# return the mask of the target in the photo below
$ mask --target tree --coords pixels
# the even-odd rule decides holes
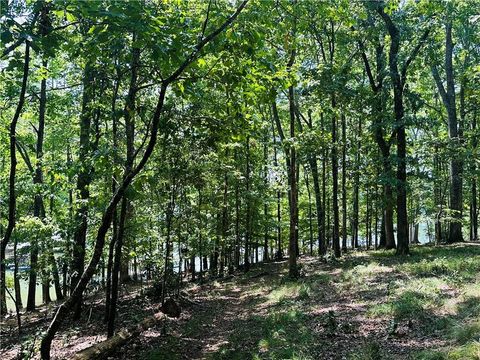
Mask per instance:
[[[51,343],[58,329],[73,306],[78,303],[87,284],[93,275],[100,259],[104,244],[106,234],[110,226],[115,208],[124,195],[127,188],[137,174],[141,172],[151,155],[155,146],[167,89],[185,70],[197,57],[205,46],[226,29],[238,16],[247,4],[248,0],[245,0],[229,18],[206,36],[202,36],[186,59],[166,78],[162,82],[157,104],[151,123],[151,127],[150,136],[143,155],[138,164],[129,172],[125,174],[122,182],[113,196],[103,214],[101,223],[97,233],[93,255],[87,267],[84,271],[77,284],[70,296],[58,309],[54,318],[42,340],[41,345],[41,355],[42,359],[49,359]]]
[[[403,98],[408,68],[417,55],[430,32],[429,28],[426,29],[413,50],[402,65],[401,70],[399,70],[398,61],[401,41],[400,32],[398,28],[391,18],[385,11],[385,6],[382,1],[377,7],[376,11],[382,19],[389,34],[391,42],[389,50],[389,70],[393,88],[393,97],[397,145],[397,175],[396,179],[397,183],[397,254],[401,255],[405,255],[409,253],[409,248],[407,210],[407,196],[406,131],[404,116],[405,111]]]

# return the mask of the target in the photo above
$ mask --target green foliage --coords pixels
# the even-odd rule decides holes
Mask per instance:
[[[420,224],[422,242],[434,242],[436,223],[445,239],[454,220],[462,224],[464,239],[473,239],[474,196],[478,196],[480,70],[478,0],[451,2],[427,1],[270,1],[250,0],[242,13],[199,52],[201,45],[235,10],[240,1],[44,1],[0,0],[2,53],[0,67],[0,233],[3,237],[9,219],[10,125],[18,109],[27,41],[31,49],[25,102],[19,109],[16,129],[15,228],[6,252],[11,265],[14,242],[19,265],[29,265],[31,253],[40,252],[28,276],[37,272],[47,284],[64,270],[70,279],[76,249],[73,242],[86,223],[85,262],[92,256],[96,235],[107,207],[130,165],[139,165],[153,131],[159,131],[150,159],[124,192],[128,201],[121,264],[152,276],[157,292],[164,279],[169,292],[175,292],[187,274],[181,272],[186,260],[194,262],[198,277],[201,257],[208,259],[208,269],[201,277],[220,277],[240,268],[247,245],[251,264],[261,260],[265,246],[271,258],[288,255],[290,229],[298,230],[299,253],[318,253],[318,241],[329,242],[334,235],[346,238],[348,247],[357,231],[362,246],[381,239],[382,213],[391,205],[403,185],[407,190],[408,224]],[[322,261],[338,270],[337,274],[303,272],[302,280],[266,284],[271,290],[267,298],[276,312],[250,321],[257,327],[253,354],[243,349],[222,348],[222,358],[254,356],[261,358],[309,358],[305,312],[326,289],[365,295],[369,314],[397,322],[407,320],[430,321],[430,331],[444,331],[461,318],[471,324],[450,334],[462,349],[447,356],[467,356],[478,333],[478,324],[469,320],[480,313],[478,289],[464,285],[478,280],[480,250],[478,246],[446,247],[412,246],[411,257],[392,258],[394,250],[374,252],[368,262],[359,253],[348,250],[346,260],[339,260],[328,250]],[[445,63],[446,27],[451,21],[453,32],[453,103],[461,135],[453,139],[441,90],[449,69]],[[384,25],[387,15],[399,30],[398,66],[401,70],[404,114],[401,124],[395,118],[394,88],[389,64],[392,39]],[[462,162],[462,202],[460,208],[450,210],[451,166],[456,158]],[[397,179],[396,168],[403,160],[397,150],[400,125],[405,126],[407,181]],[[288,170],[298,167],[298,225],[289,221],[294,209]],[[330,333],[355,331],[355,324],[338,322],[334,311],[323,320],[331,325]],[[386,355],[373,341],[358,350],[361,357],[375,359]],[[109,230],[101,253],[102,265],[107,264],[114,231]],[[151,128],[162,91],[168,84],[158,128]],[[447,309],[454,315],[438,316],[435,309],[448,307],[454,294],[462,297],[462,303]],[[370,292],[381,276],[390,279],[380,294]],[[165,83],[179,68],[183,73],[173,84]],[[187,331],[191,336],[202,328],[194,322]],[[423,44],[420,37],[427,27],[431,31]],[[339,220],[339,234],[333,234],[334,219]],[[175,357],[159,350],[153,357]],[[120,204],[112,224],[119,225]],[[290,164],[293,149],[297,152],[296,164]],[[439,71],[439,85],[432,75],[434,68]],[[385,292],[386,301],[371,302]],[[333,209],[334,199],[340,200],[340,209]],[[45,132],[39,125],[45,114]],[[334,185],[334,168],[340,177]],[[392,197],[384,195],[391,187]]]

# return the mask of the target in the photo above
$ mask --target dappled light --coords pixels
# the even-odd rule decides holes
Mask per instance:
[[[480,126],[480,0],[451,1],[427,0],[0,0],[0,359],[241,360],[480,360],[480,241],[479,232]]]

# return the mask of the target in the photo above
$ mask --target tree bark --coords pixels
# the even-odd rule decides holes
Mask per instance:
[[[357,144],[355,162],[356,162],[353,189],[353,208],[352,231],[352,236],[351,243],[352,249],[358,248],[359,244],[358,240],[359,228],[359,202],[360,180],[360,160],[361,146],[362,124],[360,118],[358,121],[358,125]]]
[[[297,176],[296,172],[297,168],[296,153],[295,145],[291,143],[289,150],[290,165],[288,169],[290,181],[290,219],[289,242],[289,275],[292,279],[298,277],[297,258],[297,252],[298,240],[297,236],[298,216],[298,205]],[[295,100],[294,87],[293,84],[289,86],[288,93],[290,124],[290,137],[293,141],[295,138]],[[290,73],[295,60],[296,51],[293,46],[287,66],[287,71]]]
[[[8,223],[0,247],[1,254],[0,255],[0,315],[6,314],[6,271],[5,260],[6,248],[11,237],[16,221],[16,202],[15,183],[17,159],[16,156],[16,128],[24,103],[28,77],[30,58],[30,44],[28,40],[26,40],[22,81],[19,97],[19,101],[17,106],[9,128],[9,137],[10,141],[9,146],[10,161],[9,180],[8,216]]]
[[[362,43],[359,43],[362,57],[371,88],[374,95],[374,100],[372,105],[373,119],[373,125],[372,127],[375,140],[381,152],[383,167],[383,210],[380,242],[379,246],[388,249],[396,248],[393,223],[394,207],[393,191],[391,183],[393,176],[392,166],[390,156],[390,149],[395,133],[393,132],[389,139],[385,139],[382,121],[383,121],[385,104],[383,99],[385,91],[383,87],[385,62],[385,57],[382,44],[377,44],[375,49],[376,67],[376,79],[375,79]]]
[[[276,253],[274,257],[277,261],[283,259],[282,239],[281,232],[282,232],[281,227],[281,194],[280,189],[277,189],[276,199],[277,201],[277,224],[276,228],[277,232],[276,241]],[[274,128],[276,128],[272,125],[273,140],[274,152],[274,165],[277,172],[278,170],[278,165],[277,144],[277,140]],[[278,129],[279,121],[278,116],[276,110],[276,105],[274,101],[272,105],[273,116]],[[275,180],[277,187],[279,181],[277,173]],[[280,126],[279,130],[281,130]]]
[[[247,272],[250,270],[250,261],[249,254],[251,231],[251,207],[250,184],[250,136],[248,133],[246,140],[246,174],[245,178],[246,186],[246,221],[245,237],[244,252],[244,271]]]
[[[462,145],[462,137],[459,131],[457,118],[453,58],[452,22],[448,21],[446,26],[445,60],[444,67],[446,78],[446,90],[444,87],[436,68],[432,67],[432,73],[448,115],[448,132],[451,143],[457,149],[461,149]],[[463,160],[461,151],[455,151],[450,160],[450,194],[449,205],[452,219],[449,225],[449,234],[447,240],[448,243],[463,242],[462,227],[463,197]]]
[[[72,263],[71,288],[75,288],[79,280],[82,273],[84,272],[88,214],[89,186],[91,182],[91,167],[88,159],[91,153],[91,145],[90,138],[92,114],[93,114],[91,107],[94,98],[95,76],[95,71],[92,64],[89,60],[85,66],[83,82],[84,86],[82,104],[82,112],[80,116],[80,139],[79,160],[81,164],[80,170],[78,175],[76,188],[80,197],[79,203],[75,216],[75,222],[76,226],[74,236],[74,241],[72,259]],[[76,304],[75,303],[74,319],[80,319],[83,299],[83,295],[81,293]]]
[[[475,175],[477,172],[476,162],[472,160],[471,173],[474,174],[472,181],[471,188],[471,210],[472,208],[471,217],[471,224],[472,232],[471,241],[479,241],[478,232],[478,210],[477,199],[478,195],[477,186],[477,178]],[[472,138],[472,148],[476,149],[478,145],[478,137],[476,136],[477,130],[476,131],[477,124],[476,114],[474,114],[472,122],[472,132],[474,135]]]
[[[126,151],[125,172],[128,173],[133,169],[134,159],[135,116],[138,72],[140,56],[140,50],[137,46],[132,46],[131,63],[131,72],[129,88],[126,101],[124,112],[126,143]],[[129,205],[128,196],[125,195],[122,199],[120,214],[118,234],[115,240],[115,252],[111,277],[111,289],[107,330],[107,336],[110,337],[114,334],[116,310],[116,306],[118,298],[118,290],[120,269],[122,260],[122,248],[124,241],[126,224],[129,211]],[[136,42],[136,34],[132,35],[132,43]]]
[[[264,201],[264,235],[263,258],[263,262],[269,262],[269,221],[268,204],[265,198]],[[268,133],[266,133],[264,137],[264,175],[263,173],[264,179],[264,188],[266,192],[268,188],[268,149],[267,145],[268,137]]]
[[[341,115],[342,125],[342,251],[347,251],[347,199],[346,178],[347,169],[346,162],[346,152],[347,148],[346,133],[346,118],[344,114]]]
[[[338,258],[342,255],[341,254],[339,232],[339,217],[338,194],[338,159],[337,150],[338,143],[336,131],[337,123],[336,115],[334,114],[332,117],[332,149],[331,153],[332,169],[332,195],[333,225],[333,248],[335,257]],[[331,100],[333,109],[337,108],[336,107],[336,101],[334,93]]]
[[[111,106],[112,122],[112,132],[113,154],[112,161],[113,165],[112,170],[112,180],[111,187],[112,195],[115,194],[117,187],[118,179],[116,166],[118,163],[118,140],[117,136],[118,130],[118,118],[116,109],[116,105],[121,78],[119,74],[115,82],[113,93]],[[118,220],[117,209],[115,209],[113,215],[111,240],[109,244],[107,264],[106,289],[106,301],[104,322],[108,322],[110,311],[112,277],[116,238],[118,237]]]

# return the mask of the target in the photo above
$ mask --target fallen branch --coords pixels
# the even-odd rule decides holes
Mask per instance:
[[[106,340],[96,344],[77,353],[72,358],[72,360],[85,360],[102,359],[114,352],[120,347],[124,345],[133,338],[138,336],[143,332],[157,324],[160,321],[166,317],[165,313],[159,312],[145,319],[138,324],[122,330],[112,337]]]

